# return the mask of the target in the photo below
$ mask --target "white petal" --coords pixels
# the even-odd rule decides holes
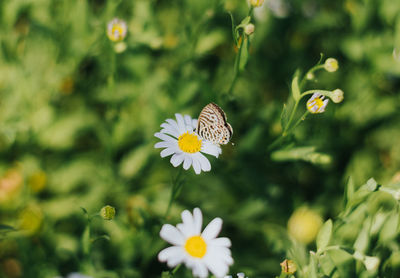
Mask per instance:
[[[211,165],[209,161],[203,154],[199,153],[195,153],[194,155],[196,158],[200,163],[202,171],[210,171],[211,169]]]
[[[221,230],[222,226],[222,222],[223,222],[221,218],[215,218],[207,225],[202,234],[202,236],[206,241],[209,240],[216,238],[219,233]]]
[[[164,123],[160,126],[164,128],[163,129],[162,128],[161,133],[168,134],[177,138],[179,137],[179,133],[178,130],[172,127],[168,124],[166,123]]]
[[[163,142],[159,142],[154,145],[155,148],[166,148],[171,147],[175,144],[170,143],[172,142],[161,141]]]
[[[197,235],[201,233],[202,221],[202,213],[200,209],[199,208],[195,208],[193,211],[193,215],[194,229]]]
[[[161,157],[163,158],[172,154],[176,153],[176,149],[174,148],[167,148],[163,150],[160,153]]]
[[[209,244],[214,246],[223,247],[229,247],[231,246],[231,242],[229,238],[225,237],[219,237],[221,238],[216,238],[209,241]]]
[[[218,157],[222,152],[221,148],[218,146],[208,141],[204,140],[203,139],[202,145],[201,152],[212,155],[218,158]]]
[[[176,226],[180,232],[184,235],[185,238],[188,238],[195,235],[193,231],[194,231],[193,228],[188,225],[186,225],[182,223],[178,224],[176,225],[178,226]]]
[[[185,240],[183,236],[179,231],[178,229],[173,226],[169,224],[164,224],[160,232],[160,237],[169,243],[175,245],[183,245],[185,241]]]
[[[157,133],[155,133],[154,136],[164,141],[169,142],[177,142],[177,139],[174,138],[163,133],[159,132]]]
[[[171,127],[172,127],[177,130],[179,130],[178,125],[176,121],[172,119],[168,119],[165,121],[171,125]]]
[[[192,159],[190,155],[186,155],[184,159],[183,169],[184,168],[186,170],[188,170],[192,164]]]
[[[184,258],[185,258],[185,254],[182,247],[180,246],[172,246],[163,250],[158,254],[158,258],[160,262],[167,262],[167,263],[169,267],[173,267],[183,262]]]
[[[181,213],[181,217],[184,225],[187,226],[187,230],[189,230],[192,236],[193,235],[195,234],[194,225],[194,220],[192,215],[189,210],[185,210]]]
[[[220,260],[225,263],[229,265],[233,264],[233,260],[231,256],[231,252],[229,248],[221,247],[209,246],[209,248],[208,250],[211,255],[216,256],[216,259]]]
[[[185,155],[184,153],[176,153],[171,157],[170,161],[173,166],[176,167],[178,166],[183,162]]]
[[[193,159],[193,168],[196,174],[200,174],[201,172],[201,167],[200,163],[197,159]],[[194,158],[193,155],[192,158]]]
[[[192,120],[190,116],[188,115],[184,115],[184,120],[185,124],[191,126],[192,124]]]
[[[193,274],[195,277],[206,278],[208,277],[208,271],[206,266],[203,262],[199,261],[196,261],[193,267]]]
[[[229,269],[228,265],[215,256],[208,256],[204,258],[204,262],[209,270],[217,277],[223,277],[228,273]]]
[[[193,129],[197,129],[198,120],[196,119],[192,119],[192,127]]]
[[[177,120],[178,128],[180,134],[181,134],[187,131],[186,128],[186,126],[183,118],[181,114],[177,113],[175,115]]]

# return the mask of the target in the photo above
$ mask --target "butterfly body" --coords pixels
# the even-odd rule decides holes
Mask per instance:
[[[203,138],[210,141],[215,144],[227,144],[232,136],[233,132],[231,125],[227,122],[227,118],[225,113],[216,103],[210,103],[204,107],[200,113],[198,120],[197,129],[197,133]]]

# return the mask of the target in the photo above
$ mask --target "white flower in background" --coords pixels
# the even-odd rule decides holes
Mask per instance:
[[[69,274],[65,277],[68,278],[92,278],[91,276],[83,275],[77,272],[74,272]],[[55,277],[53,278],[63,278],[59,276]]]
[[[110,40],[114,42],[118,42],[123,40],[126,36],[127,32],[127,26],[126,22],[120,19],[116,18],[115,18],[109,22],[107,26],[107,35]]]
[[[290,11],[290,6],[287,0],[269,0],[261,8],[257,9],[254,10],[254,15],[256,20],[263,22],[267,21],[269,17],[269,14],[271,14],[275,17],[280,18],[284,18],[288,16]]]
[[[264,1],[265,0],[250,0],[250,4],[254,7],[259,7],[263,5]]]
[[[247,277],[246,277],[244,273],[237,273],[237,277],[240,278],[249,278]],[[226,276],[223,278],[232,278],[232,276],[230,275]]]
[[[228,273],[229,267],[233,262],[230,249],[231,242],[228,238],[224,237],[217,238],[222,226],[222,219],[216,218],[211,221],[201,233],[202,221],[202,214],[200,208],[194,208],[193,215],[187,210],[183,211],[181,215],[183,223],[179,224],[175,227],[169,224],[163,225],[160,234],[161,238],[173,245],[161,251],[158,255],[158,259],[162,262],[167,262],[167,265],[172,268],[181,263],[183,263],[192,270],[194,276],[202,278],[208,277],[208,270],[217,277],[223,277]]]
[[[307,109],[312,113],[323,113],[329,101],[330,100],[326,99],[324,101],[325,96],[323,96],[319,93],[314,93],[311,98],[307,101]]]
[[[203,171],[211,171],[211,165],[208,159],[202,154],[204,153],[218,157],[222,152],[220,147],[207,140],[200,138],[198,134],[194,132],[194,131],[197,126],[197,120],[187,115],[183,116],[180,114],[175,114],[176,118],[176,121],[172,119],[167,119],[161,126],[163,129],[159,132],[155,133],[155,136],[163,141],[155,144],[155,148],[165,148],[160,152],[161,157],[172,156],[170,161],[173,166],[176,167],[183,163],[183,169],[188,170],[192,165],[196,174],[200,174]]]

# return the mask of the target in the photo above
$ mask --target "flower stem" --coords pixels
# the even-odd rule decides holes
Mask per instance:
[[[184,180],[181,178],[182,174],[182,167],[179,167],[179,169],[178,173],[175,178],[172,182],[172,186],[171,191],[170,198],[164,218],[167,218],[170,212],[170,210],[174,201],[178,196],[184,184]]]

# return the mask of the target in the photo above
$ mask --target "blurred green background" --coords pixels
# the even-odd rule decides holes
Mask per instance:
[[[222,97],[232,81],[235,50],[228,11],[232,13],[237,25],[248,13],[246,0],[140,0],[128,1],[94,0],[5,0],[0,2],[0,222],[18,230],[0,234],[0,277],[52,277],[78,271],[101,277],[158,277],[167,267],[157,261],[157,253],[166,245],[158,236],[168,202],[172,178],[177,172],[167,158],[161,159],[158,150],[153,147],[158,140],[154,134],[165,119],[174,117],[174,113],[184,113],[196,117],[205,105],[214,100],[224,109],[234,130],[233,145],[222,146],[223,154],[218,160],[211,157],[212,171],[196,176],[192,169],[186,172],[186,184],[172,208],[168,223],[177,224],[182,210],[201,207],[206,223],[217,216],[225,220],[221,235],[231,238],[234,264],[230,273],[245,272],[250,277],[271,277],[280,273],[279,263],[284,260],[287,248],[282,238],[290,216],[298,207],[309,207],[323,219],[334,218],[341,210],[345,182],[351,175],[357,188],[372,176],[381,184],[400,182],[400,2],[391,0],[306,0],[302,1],[268,0],[254,14],[255,32],[252,36],[248,65],[240,77],[229,101]],[[316,81],[306,87],[330,90],[341,88],[345,93],[345,100],[339,104],[329,103],[325,113],[311,116],[295,131],[295,146],[314,146],[316,150],[330,156],[330,163],[314,163],[302,160],[274,162],[266,148],[281,133],[280,116],[283,105],[290,93],[291,78],[297,67],[304,71],[316,64],[321,54],[338,59],[340,67],[336,73],[318,72]],[[93,236],[107,234],[111,240],[101,239],[93,243],[89,258],[83,254],[81,240],[86,224],[82,206],[92,215],[106,205],[115,206],[117,213],[115,220],[107,221],[96,218],[91,223]],[[123,19],[128,23],[125,52],[117,53],[106,35],[107,22],[116,17]],[[305,100],[299,108],[305,111]]]

